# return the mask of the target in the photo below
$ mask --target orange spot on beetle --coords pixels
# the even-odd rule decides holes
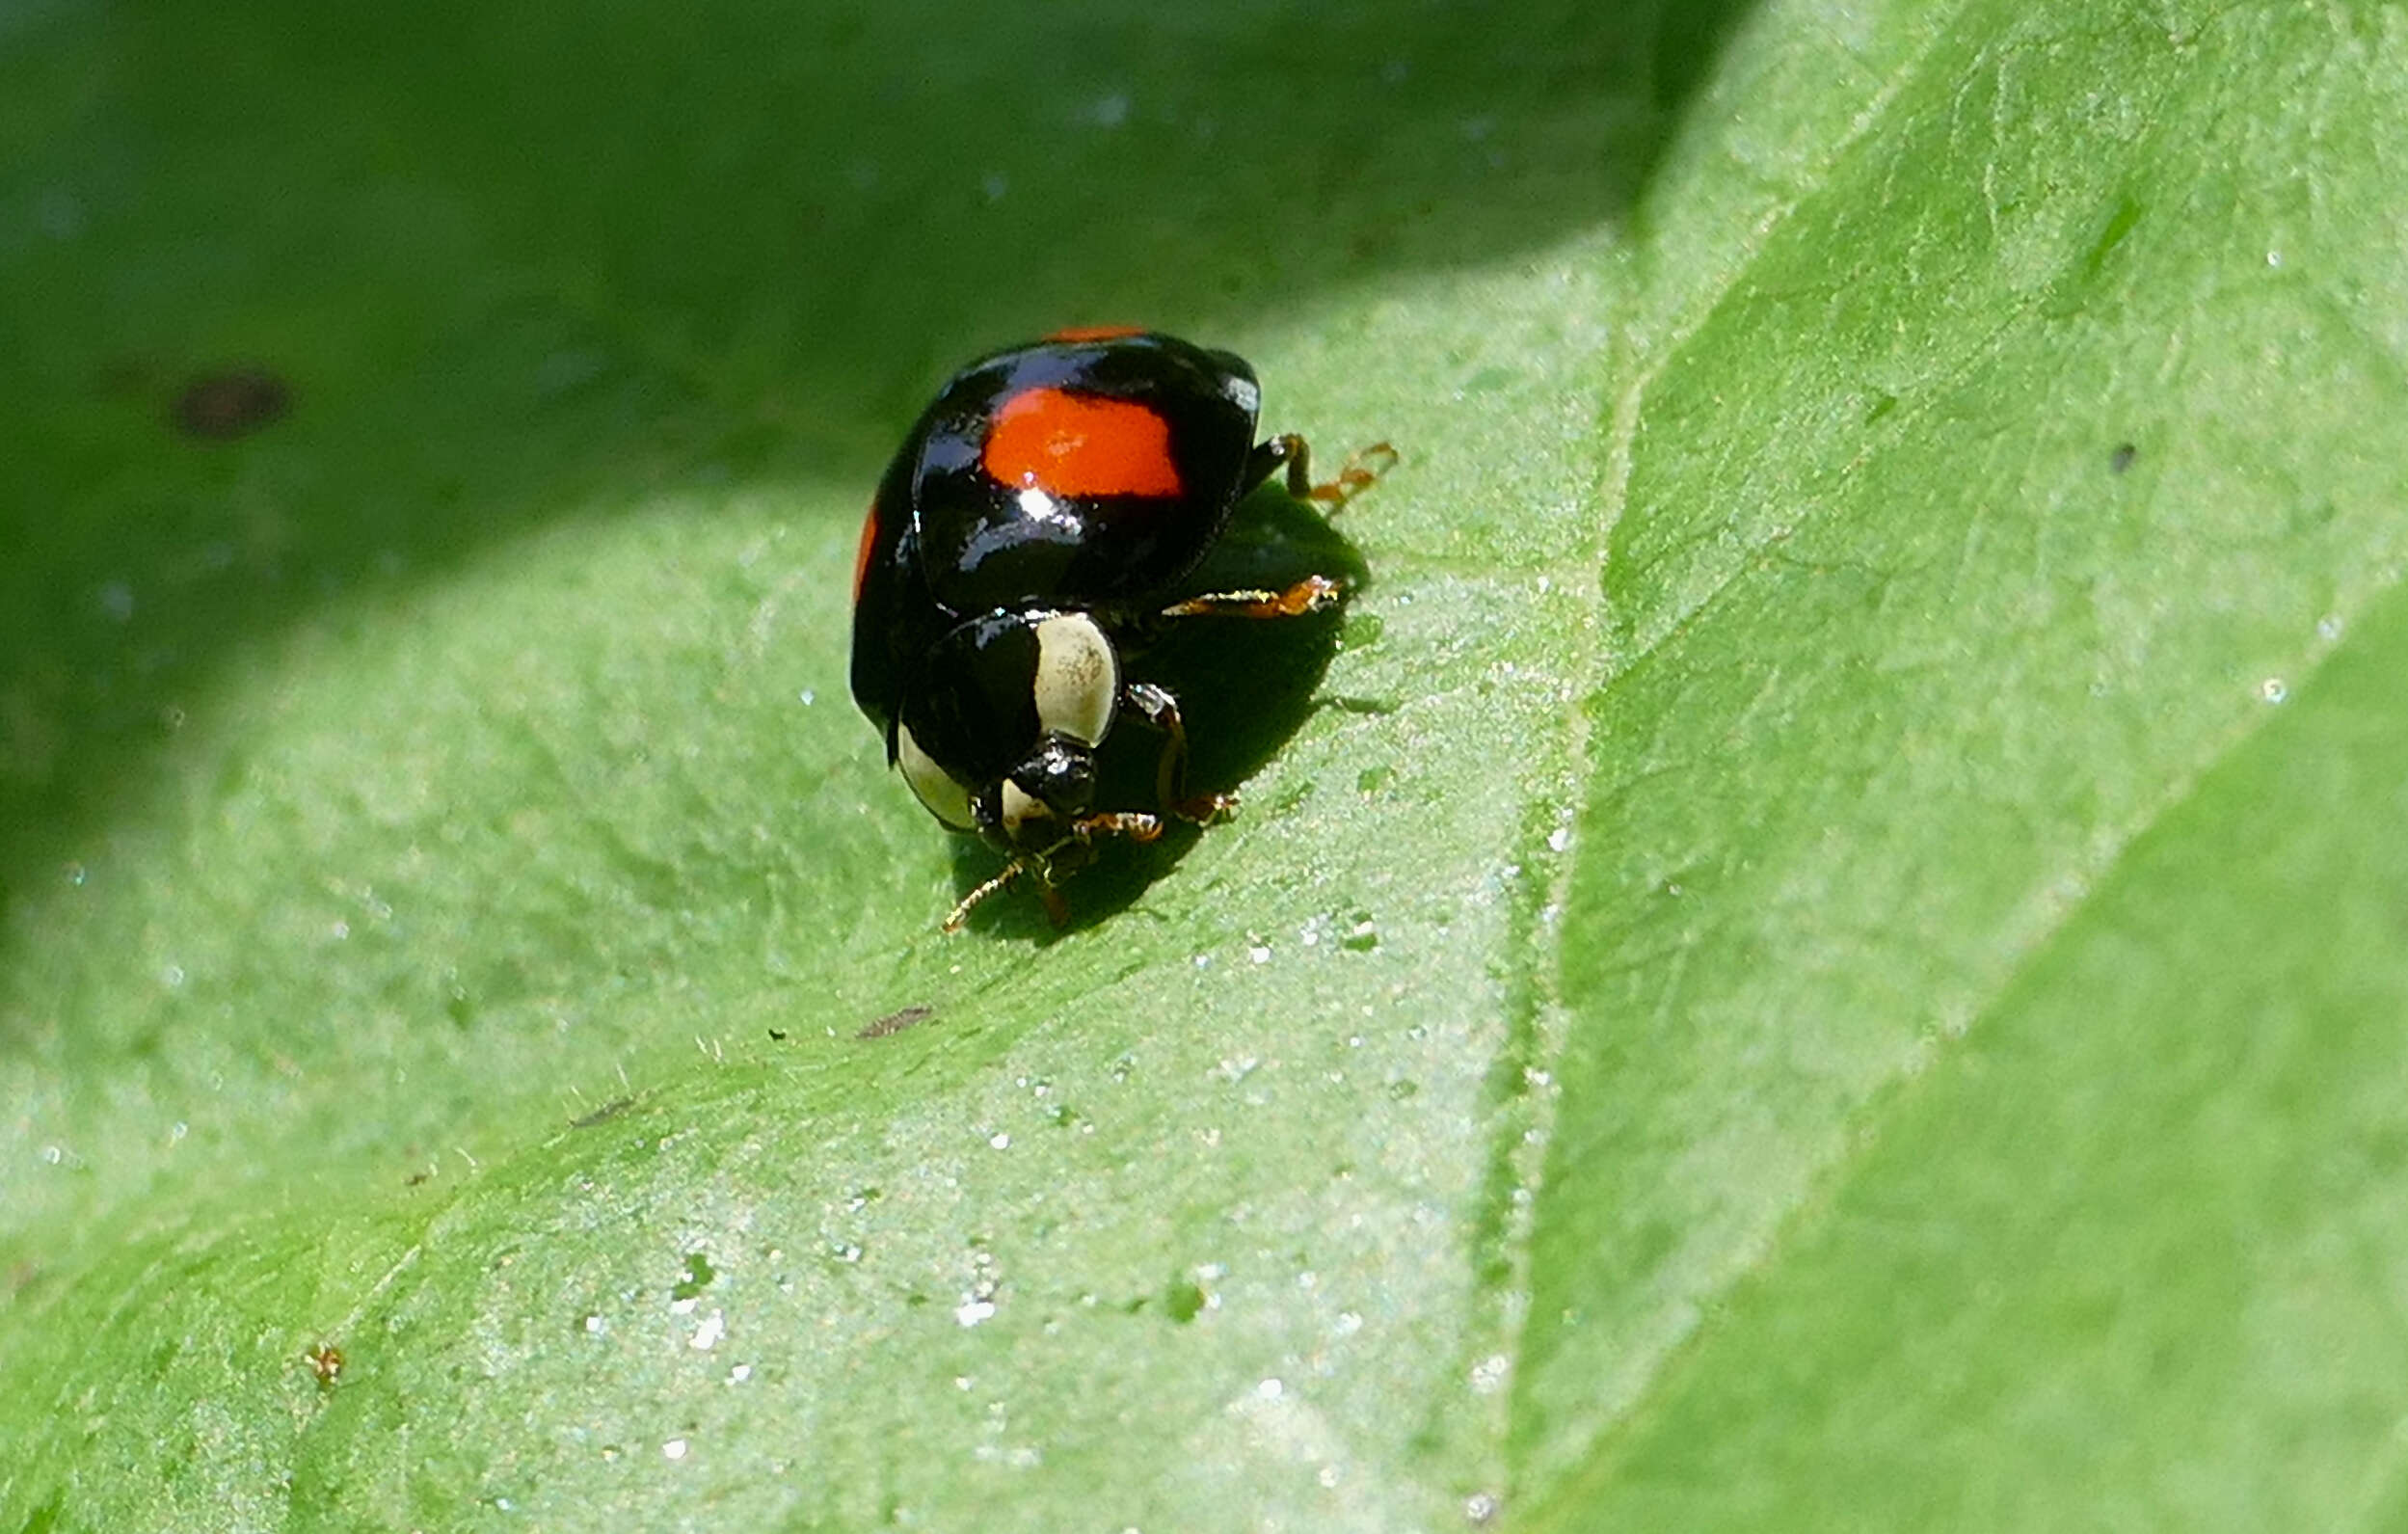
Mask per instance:
[[[1055,388],[1031,388],[1012,396],[998,412],[981,458],[985,471],[997,483],[1019,488],[1037,488],[1062,499],[1120,496],[1177,497],[1183,488],[1171,452],[1168,422],[1151,408],[1135,402],[1084,396]]]
[[[865,583],[876,539],[879,523],[878,505],[873,499],[865,517],[858,543],[853,579],[853,600],[858,603]]]
[[[1074,343],[1121,339],[1146,334],[1144,327],[1122,325],[1099,325],[1060,329],[1048,335],[1045,339],[1052,342]]]

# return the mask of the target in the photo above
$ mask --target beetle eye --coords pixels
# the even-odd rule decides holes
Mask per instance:
[[[913,792],[926,809],[949,825],[967,830],[976,828],[968,790],[923,750],[906,726],[897,725],[897,763]]]

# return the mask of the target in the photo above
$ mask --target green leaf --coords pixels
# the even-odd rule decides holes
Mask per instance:
[[[2400,999],[2403,465],[2402,30],[2394,12],[1793,4],[1351,13],[1090,5],[966,20],[957,7],[418,8],[357,16],[272,3],[129,13],[58,0],[0,26],[0,1528],[487,1527],[1529,1527],[2379,1523],[2397,1519]],[[1371,568],[1311,712],[1251,780],[1235,823],[1071,885],[1086,919],[1057,937],[1025,900],[947,939],[934,922],[977,875],[889,774],[845,692],[846,573],[866,489],[927,389],[977,349],[1063,324],[1136,318],[1236,347],[1263,373],[1267,421],[1332,450],[1387,437],[1405,461],[1343,524]]]
[[[1512,1441],[1541,1526],[1745,1523],[2059,1526],[2104,1518],[2195,1526],[2346,1520],[2355,1487],[2387,1479],[2398,1387],[2367,1397],[2278,1338],[2298,1279],[2276,1277],[2293,1222],[2330,1225],[2336,1314],[2368,1303],[2368,1253],[2395,1237],[2359,1176],[2299,1176],[2311,1140],[2346,1162],[2395,1135],[2392,1108],[2313,1101],[2299,1078],[2398,1070],[2380,1020],[2397,1015],[2395,796],[2375,739],[2399,726],[2397,697],[2380,686],[2402,552],[2401,330],[2389,310],[2408,269],[2378,210],[2403,186],[2400,154],[2380,128],[2403,105],[2398,28],[2244,12],[2123,19],[2000,6],[1966,8],[1878,68],[1855,142],[1763,231],[1730,280],[1646,343],[1621,415],[1624,499],[1606,571],[1616,638],[1592,707],[1586,841],[1565,920],[1561,1087],[1519,1361]]]

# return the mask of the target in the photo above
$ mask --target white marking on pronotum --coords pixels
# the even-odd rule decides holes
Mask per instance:
[[[1250,416],[1259,411],[1260,393],[1258,384],[1242,376],[1233,375],[1226,380],[1223,387],[1226,396]]]
[[[1111,723],[1120,682],[1115,651],[1098,625],[1084,614],[1063,614],[1042,619],[1035,627],[1039,654],[1031,691],[1040,725],[1046,732],[1057,732],[1091,745],[1100,742]]]
[[[976,828],[968,790],[947,772],[920,747],[907,727],[897,725],[897,763],[914,794],[928,811],[950,825],[965,829]]]

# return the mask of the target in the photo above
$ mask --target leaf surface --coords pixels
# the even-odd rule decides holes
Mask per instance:
[[[2397,1503],[2396,1222],[2399,839],[2400,412],[2402,28],[2392,9],[2094,13],[2070,5],[1527,8],[1518,15],[1081,7],[967,30],[946,6],[786,10],[726,1],[694,14],[433,6],[342,22],[271,4],[168,15],[53,4],[0,25],[0,1527],[1404,1528],[1736,1523],[2380,1522]],[[1370,565],[1312,709],[1248,782],[1236,823],[1072,885],[1091,917],[1057,938],[1029,902],[947,940],[933,923],[977,875],[890,775],[845,693],[847,563],[866,490],[923,394],[967,355],[1054,326],[1137,318],[1237,348],[1264,376],[1267,422],[1334,451],[1386,437],[1405,461],[1342,525]]]

